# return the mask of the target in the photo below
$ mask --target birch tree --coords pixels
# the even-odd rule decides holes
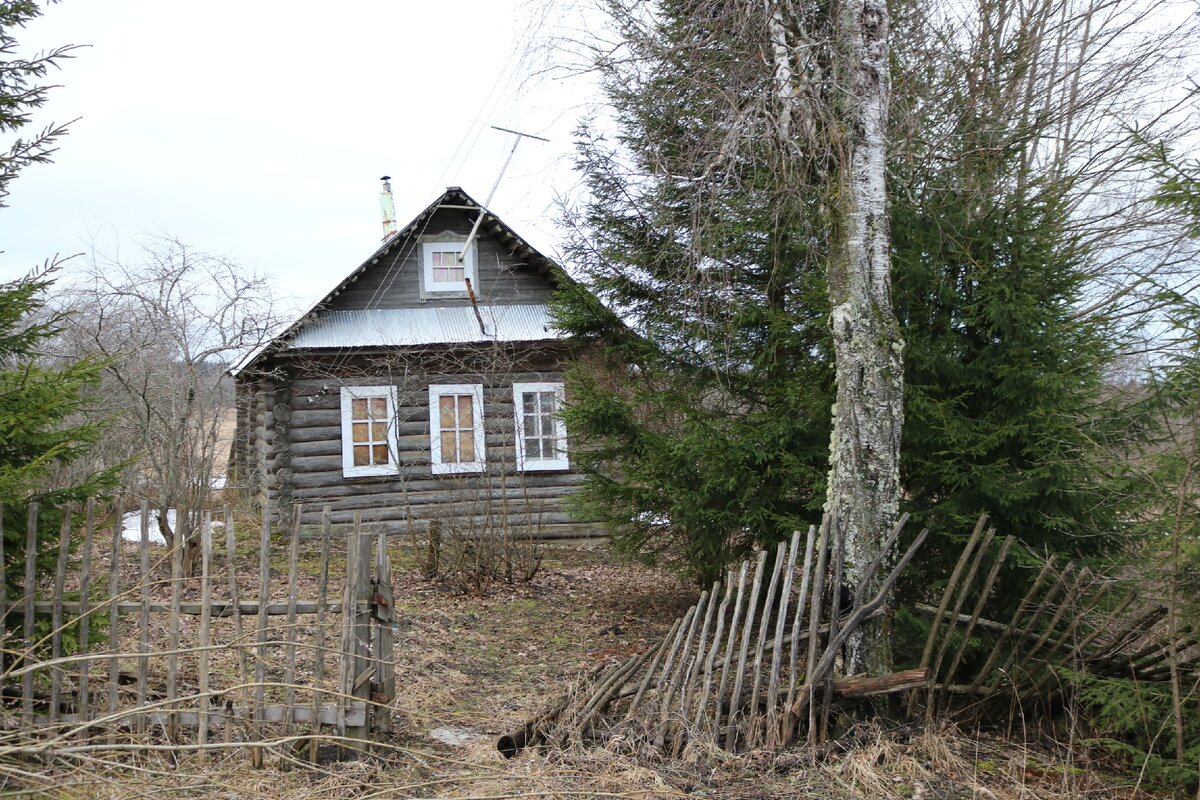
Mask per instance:
[[[892,305],[886,180],[889,85],[889,15],[885,0],[844,0],[837,7],[833,25],[832,95],[835,123],[833,143],[837,153],[828,278],[837,385],[833,419],[827,507],[844,531],[847,581],[851,587],[861,586],[865,568],[878,554],[897,517],[900,497],[899,463],[903,417],[903,342]],[[881,673],[890,668],[890,648],[886,631],[864,628],[849,641],[846,670],[851,674],[866,671]]]

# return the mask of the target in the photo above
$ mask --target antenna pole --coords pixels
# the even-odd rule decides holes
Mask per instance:
[[[538,136],[496,126],[490,126],[491,128],[508,133],[514,134],[516,138],[512,147],[485,201],[484,205],[476,219],[459,258],[460,264],[465,257],[477,235],[485,210],[490,207],[495,192],[513,157],[518,146],[523,138],[528,138],[546,142],[550,140]]]

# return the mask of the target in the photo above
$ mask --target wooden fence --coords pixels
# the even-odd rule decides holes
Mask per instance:
[[[803,548],[799,532],[772,553],[764,551],[712,586],[674,625],[658,647],[599,668],[537,709],[520,729],[500,738],[496,746],[506,757],[540,741],[559,747],[622,736],[677,758],[689,741],[703,740],[732,751],[784,747],[796,740],[821,741],[829,735],[834,705],[870,696],[908,692],[907,715],[915,719],[960,713],[981,713],[991,704],[1007,709],[1012,702],[1043,702],[1062,690],[1061,669],[1163,682],[1175,668],[1200,683],[1200,634],[1186,630],[1172,641],[1160,624],[1167,612],[1160,605],[1136,610],[1136,592],[1112,599],[1120,583],[1070,565],[1059,571],[1048,560],[1006,624],[983,617],[1016,541],[1010,536],[999,543],[985,516],[981,517],[948,580],[938,608],[917,605],[912,610],[933,620],[917,667],[885,675],[838,677],[836,670],[846,642],[882,609],[883,600],[921,546],[928,532],[921,530],[884,579],[874,583],[884,556],[868,565],[861,586],[843,588],[844,532],[827,516],[818,532],[810,527]],[[884,554],[896,546],[907,519],[902,518],[883,546]]]
[[[391,568],[385,537],[366,534],[359,521],[336,529],[325,511],[318,531],[305,531],[306,553],[319,559],[313,570],[301,571],[302,532],[298,507],[289,526],[273,533],[266,508],[258,537],[239,536],[228,505],[216,521],[208,511],[194,516],[200,528],[196,576],[186,576],[184,546],[150,550],[148,507],[140,505],[140,539],[131,545],[122,541],[122,509],[118,507],[106,553],[100,545],[96,503],[90,501],[82,511],[66,509],[58,538],[53,576],[39,579],[38,562],[43,544],[38,537],[39,506],[29,505],[25,535],[23,581],[17,598],[0,589],[0,641],[3,645],[1,726],[26,731],[51,727],[55,732],[115,738],[132,733],[142,742],[159,735],[168,743],[240,742],[251,746],[255,764],[262,764],[261,742],[282,736],[311,736],[310,758],[317,758],[317,733],[334,734],[343,745],[390,731],[389,703],[395,694]],[[238,548],[257,538],[257,573],[240,568]],[[272,569],[272,559],[286,553],[286,565]],[[4,537],[0,529],[0,562],[5,564]],[[286,569],[286,581],[271,578]]]

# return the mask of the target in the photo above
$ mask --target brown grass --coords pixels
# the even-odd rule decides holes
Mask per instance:
[[[691,744],[679,761],[663,761],[627,738],[576,752],[528,752],[506,763],[494,749],[497,737],[516,728],[549,695],[593,665],[650,647],[694,600],[695,591],[666,573],[616,559],[604,543],[548,545],[543,570],[530,585],[505,586],[482,598],[464,596],[420,577],[417,554],[398,539],[391,544],[395,567],[397,696],[391,705],[397,732],[368,758],[310,767],[295,755],[307,742],[279,741],[267,750],[267,769],[253,770],[244,747],[207,752],[136,749],[164,742],[155,731],[130,741],[132,750],[34,753],[0,737],[0,790],[33,796],[130,798],[267,797],[316,798],[430,797],[483,798],[551,797],[882,798],[899,800],[1067,798],[1134,798],[1142,792],[1119,780],[1102,778],[1074,753],[1043,746],[1038,750],[980,734],[968,735],[951,729],[936,731],[859,729],[839,742],[818,749],[733,756],[707,744]],[[252,535],[238,538],[242,596],[252,599],[256,594],[257,556]],[[319,548],[315,540],[303,541],[301,597],[315,598]],[[238,669],[235,649],[212,655],[213,684],[229,686]],[[123,551],[122,587],[137,586],[137,545],[126,544]],[[456,747],[429,737],[438,726],[462,729],[475,737]],[[181,658],[181,692],[196,688],[195,659]],[[162,689],[166,659],[152,659],[151,686]],[[185,645],[196,642],[196,618],[186,618],[180,641]],[[340,576],[344,567],[344,546],[334,546],[330,574]],[[286,547],[277,547],[271,564],[283,585]],[[166,622],[153,627],[152,647],[166,649]],[[312,671],[312,655],[302,648],[298,684]],[[122,640],[136,643],[135,619],[123,621]],[[231,637],[230,620],[217,620],[216,641]],[[299,641],[308,641],[315,619],[302,619]],[[330,645],[337,643],[337,620],[327,620]],[[155,600],[168,602],[169,586],[155,587]],[[268,679],[279,679],[281,667],[276,653]],[[218,583],[215,597],[226,597],[225,583]],[[124,659],[122,669],[133,670],[135,659]],[[199,594],[194,581],[184,594]]]

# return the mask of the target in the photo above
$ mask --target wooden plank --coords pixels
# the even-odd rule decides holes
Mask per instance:
[[[846,526],[844,520],[839,520],[837,527],[837,544],[831,586],[830,584],[829,637],[825,655],[836,649],[834,643],[837,639],[842,613],[841,603],[842,597],[842,584],[846,545]],[[828,738],[828,715],[832,700],[832,680],[827,678],[825,674],[810,674],[809,679],[815,686],[824,682],[824,694],[818,711],[819,725],[819,740],[824,743]],[[855,596],[861,596],[862,589],[872,576],[869,571],[864,571],[861,585],[856,588]],[[887,553],[886,546],[880,550]],[[830,661],[830,672],[834,662]]]
[[[664,670],[665,682],[660,682],[660,719],[655,741],[656,747],[662,747],[667,733],[668,721],[671,714],[671,703],[677,689],[681,687],[682,677],[686,671],[700,621],[710,593],[706,590],[702,592],[697,604],[693,606],[690,612],[691,619],[684,637],[682,650],[676,664],[668,676]]]
[[[233,617],[237,611],[241,615],[257,616],[261,605],[255,600],[243,600],[238,602],[236,608],[232,602],[224,600],[213,600],[208,606],[211,616],[215,618]],[[141,602],[124,601],[104,604],[123,615],[136,614],[143,608]],[[205,606],[198,601],[180,601],[180,614],[184,616],[201,616],[204,612]],[[319,610],[316,600],[297,600],[295,611],[299,615],[317,614]],[[266,609],[267,616],[287,616],[289,609],[287,601],[268,602]],[[33,603],[35,617],[51,615],[54,606],[53,601],[39,600]],[[166,615],[171,613],[171,605],[167,603],[151,603],[147,606],[152,615]],[[62,605],[64,612],[70,614],[79,613],[81,607],[79,601],[64,601]],[[12,608],[9,613],[10,620],[24,617],[23,608]],[[327,604],[326,610],[338,613],[342,612],[342,602]],[[366,607],[365,601],[359,607]]]
[[[285,637],[284,706],[290,708],[295,704],[296,650],[296,642],[298,579],[298,555],[300,535],[300,517],[302,510],[301,504],[295,504],[290,527],[288,566],[288,612],[286,618],[287,627]]]
[[[224,504],[223,515],[225,526],[226,562],[229,590],[229,603],[233,620],[234,638],[234,646],[237,658],[239,684],[242,688],[240,692],[240,706],[238,711],[243,722],[249,719],[249,704],[248,671],[245,635],[239,598],[239,591],[237,573],[237,562],[235,520],[230,504]],[[233,724],[225,724],[223,727],[225,742],[231,741]]]
[[[740,712],[741,694],[753,628],[754,615],[761,585],[767,554],[765,550],[759,552],[739,649],[738,666],[730,698],[730,706],[725,735],[724,746],[726,750],[733,750],[736,743],[737,733],[737,718]]]
[[[152,729],[166,727],[170,713],[166,711],[154,711],[140,712],[132,711],[120,719],[126,724],[134,722]],[[268,704],[262,708],[262,722],[266,724],[283,722],[288,710],[283,704]],[[211,711],[204,714],[209,720],[210,727],[221,726],[227,727],[236,723],[239,719],[222,711]],[[318,724],[332,726],[337,723],[337,705],[330,703],[321,706],[317,718]],[[176,713],[178,726],[198,727],[202,716],[200,712],[183,710]],[[362,703],[355,703],[347,712],[347,720],[352,724],[361,724],[365,717],[365,709]],[[312,707],[302,706],[293,710],[296,723],[310,723],[314,720]],[[63,714],[58,721],[62,724],[77,724],[84,721],[79,714]],[[33,717],[33,725],[43,725],[49,723],[48,716],[39,714]]]
[[[51,619],[51,659],[56,662],[63,657],[62,631],[64,626],[63,617],[63,598],[71,535],[73,506],[68,503],[61,508],[62,518],[54,584],[54,607]],[[52,722],[57,721],[61,710],[62,683],[64,676],[62,668],[56,665],[50,669],[51,680],[49,716]]]
[[[791,637],[789,657],[788,689],[780,722],[779,743],[782,746],[790,742],[794,728],[794,721],[790,711],[794,702],[798,679],[798,661],[804,616],[809,588],[815,544],[816,527],[810,525],[807,531],[805,557],[802,569],[802,578],[791,628]]]
[[[766,642],[769,634],[769,621],[775,605],[775,599],[783,566],[787,558],[787,541],[780,541],[777,546],[772,573],[760,621],[754,658],[754,666],[751,689],[750,716],[746,731],[746,746],[751,749],[757,746],[759,739],[758,729],[759,725],[759,698]]]
[[[1008,535],[1003,542],[998,556],[989,571],[981,590],[970,619],[965,627],[960,644],[946,673],[945,683],[953,683],[953,678],[960,664],[968,646],[972,635],[978,624],[987,601],[990,597],[992,590],[1011,548],[1015,542],[1015,536]]]
[[[822,520],[820,540],[818,546],[817,566],[812,583],[813,587],[810,600],[809,631],[807,654],[805,665],[805,688],[811,691],[813,684],[813,670],[816,663],[822,607],[824,579],[830,544],[829,539],[832,522],[832,514],[825,514]],[[814,715],[810,713],[807,740],[810,745],[815,743],[817,733]],[[804,695],[799,695],[791,708],[795,708],[800,703],[808,698]]]
[[[90,655],[90,593],[91,565],[95,524],[95,498],[88,498],[86,505],[84,540],[82,546],[80,574],[80,596],[77,629],[77,650],[80,655]],[[91,712],[90,695],[90,658],[86,658],[79,663],[79,682],[78,703],[79,715],[83,721],[89,720]],[[0,549],[0,564],[3,563],[2,549]],[[0,631],[0,641],[4,638]],[[0,543],[3,537],[0,531]]]
[[[353,698],[367,703],[368,712],[366,724],[359,726],[347,726],[347,738],[365,740],[369,738],[373,716],[373,710],[370,704],[371,685],[365,678],[373,672],[371,645],[372,621],[368,604],[370,599],[371,537],[364,534],[360,518],[352,528],[356,550],[355,603],[353,635],[353,657],[351,675],[352,680],[351,691]]]
[[[392,723],[389,705],[395,696],[396,686],[393,633],[392,625],[395,611],[390,560],[387,536],[379,533],[376,543],[376,591],[371,603],[376,609],[375,637],[376,687],[371,699],[376,708],[376,714],[373,734],[378,735],[392,733]]]
[[[312,707],[312,718],[314,723],[311,729],[312,736],[309,743],[309,760],[315,764],[318,758],[318,740],[315,735],[318,733],[317,712],[323,701],[322,689],[324,680],[326,611],[329,571],[329,559],[331,534],[330,511],[327,505],[322,511],[321,534],[321,550],[320,573],[318,587],[316,633],[314,653],[314,673]]]
[[[721,590],[721,582],[716,580],[709,591],[709,599],[707,610],[697,646],[695,658],[691,662],[685,680],[680,705],[680,715],[683,720],[688,720],[692,718],[691,705],[700,674],[702,673],[708,652],[708,639],[718,605],[717,597]],[[677,751],[683,740],[680,736],[676,741]]]
[[[1075,569],[1075,563],[1070,561],[1052,584],[1045,597],[1037,604],[1033,615],[1021,628],[1034,635],[1026,641],[1037,642],[1041,637],[1035,630],[1036,626],[1046,608],[1058,600],[1059,590],[1064,591],[1064,601],[1069,593],[1067,582],[1071,574]],[[1000,669],[996,671],[994,680],[989,681],[988,687],[994,689],[1008,676],[1008,680],[1015,682],[1015,672],[1009,670],[1010,665],[1016,662],[1019,657],[1018,653],[1014,652],[1007,655]]]
[[[117,713],[119,700],[119,626],[120,614],[117,599],[120,595],[119,577],[120,575],[121,535],[124,513],[124,502],[118,498],[112,534],[109,568],[109,621],[108,638],[110,657],[109,661],[107,710],[110,715]]]
[[[663,637],[655,654],[628,708],[625,719],[631,719],[636,711],[656,672],[661,659],[668,646],[668,642],[672,641],[682,624],[682,618],[677,618],[673,623],[667,634]]]
[[[926,694],[926,726],[932,723],[935,706],[935,693],[938,677],[954,631],[957,617],[974,582],[975,577],[996,533],[995,528],[988,528],[973,556],[949,614],[946,632],[942,637],[935,656],[931,664],[921,664],[922,667],[929,666],[928,683]]]
[[[183,579],[183,542],[177,536],[170,551],[171,571],[171,607],[169,615],[167,674],[167,698],[171,711],[177,710],[173,702],[177,699],[178,655],[181,616],[179,612]],[[168,715],[167,734],[168,741],[177,742],[177,716],[172,712]]]
[[[350,698],[353,678],[351,671],[353,667],[352,645],[353,639],[354,614],[353,609],[356,597],[354,584],[357,573],[355,562],[357,553],[353,529],[348,529],[346,533],[345,577],[342,596],[342,624],[339,651],[337,691],[340,712],[337,733],[340,737],[345,737],[347,723],[345,713]]]
[[[34,625],[33,604],[37,586],[36,558],[38,553],[38,543],[37,539],[39,506],[36,501],[29,503],[27,513],[25,564],[23,591],[24,618],[23,633],[24,642],[23,657],[30,657],[33,649]],[[33,714],[33,694],[34,670],[30,669],[22,674],[22,720],[28,724],[32,724]]]
[[[210,513],[205,510],[200,516],[198,533],[192,533],[200,536],[201,558],[201,604],[205,610],[200,619],[198,664],[200,707],[198,742],[202,747],[208,742],[210,697],[209,696],[209,660],[211,640],[211,627],[212,571],[213,536]],[[203,764],[204,751],[200,750],[200,759]]]
[[[253,731],[254,738],[261,740],[265,733],[263,726],[263,710],[265,706],[265,679],[267,636],[267,617],[266,610],[270,597],[270,528],[271,512],[269,503],[264,503],[262,510],[259,555],[259,604],[256,626],[255,680],[252,717],[254,722]],[[254,747],[251,752],[252,765],[256,768],[263,768],[263,752],[261,747]]]
[[[149,639],[150,568],[149,549],[149,512],[148,501],[143,499],[140,504],[139,575],[140,596],[138,622],[138,649],[136,695],[138,708],[144,705],[147,697],[149,657],[150,646]],[[137,733],[141,734],[145,731],[144,722],[137,727]],[[179,535],[180,524],[177,518],[176,536]]]
[[[1052,568],[1056,557],[1052,555],[1043,565],[1038,575],[1018,605],[1008,625],[1002,632],[983,667],[979,670],[971,685],[969,692],[973,695],[977,693],[989,675],[1002,649],[1016,632],[1019,621],[1025,614],[1029,604],[1036,595]]]
[[[800,532],[795,530],[789,545],[787,562],[783,585],[780,591],[780,602],[777,615],[766,701],[765,744],[770,747],[776,746],[779,739],[779,720],[778,705],[784,640],[796,564],[799,552]]]
[[[695,710],[692,720],[693,727],[697,732],[702,729],[709,696],[711,692],[714,667],[721,648],[727,611],[732,597],[733,585],[733,575],[730,571],[726,577],[724,595],[717,611],[716,621],[717,625],[707,652],[704,668],[704,675],[701,685],[701,692],[695,703]]]
[[[942,621],[956,590],[963,571],[985,529],[988,517],[984,512],[979,517],[971,535],[961,552],[944,590],[924,645],[919,666],[925,669],[929,666]],[[908,696],[906,716],[913,717],[917,695],[915,691]],[[926,687],[927,698],[933,691],[932,681],[936,678],[930,677],[931,684]]]
[[[719,744],[722,728],[722,706],[724,702],[726,686],[730,677],[729,673],[732,666],[732,656],[736,643],[745,595],[745,589],[749,566],[749,560],[742,562],[739,575],[737,592],[733,608],[733,615],[727,635],[725,652],[723,658],[720,678],[715,699],[715,705],[713,723],[714,738]]]

